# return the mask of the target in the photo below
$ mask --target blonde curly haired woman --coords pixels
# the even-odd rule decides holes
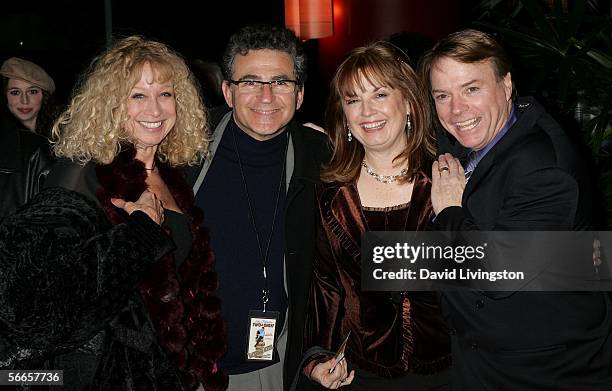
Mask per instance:
[[[56,255],[56,248],[68,249],[74,256],[47,257],[38,267],[51,272],[21,280],[42,279],[47,287],[57,285],[60,289],[45,297],[40,287],[20,287],[32,291],[38,306],[33,311],[52,308],[51,319],[58,319],[58,324],[48,321],[36,329],[41,340],[54,347],[53,368],[64,369],[64,384],[79,389],[130,390],[134,389],[193,390],[201,386],[208,390],[221,390],[227,386],[227,376],[218,370],[217,362],[225,351],[225,330],[220,315],[220,303],[216,295],[217,279],[206,230],[202,226],[202,213],[194,207],[191,189],[185,181],[180,166],[198,163],[207,152],[206,115],[196,83],[183,59],[164,44],[134,36],[120,40],[95,60],[75,91],[70,105],[53,126],[54,153],[61,159],[49,175],[45,184],[49,188],[34,201],[34,206],[50,204],[58,197],[60,206],[48,215],[51,221],[63,221],[32,237],[45,237],[53,243],[48,253]],[[79,245],[60,244],[76,235]],[[10,222],[3,226],[9,238],[14,232]],[[29,219],[38,219],[43,213],[34,209]],[[47,351],[29,360],[49,358]],[[52,304],[58,297],[63,301],[61,308]],[[75,204],[86,205],[86,210],[75,208]],[[66,275],[54,273],[60,267]]]

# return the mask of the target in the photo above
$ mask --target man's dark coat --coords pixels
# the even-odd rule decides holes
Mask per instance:
[[[612,307],[608,296],[600,292],[490,292],[463,291],[444,293],[443,309],[451,327],[454,371],[453,390],[554,390],[593,391],[612,390]],[[563,130],[534,99],[520,99],[516,104],[518,119],[508,132],[481,160],[467,183],[463,196],[462,207],[445,208],[436,218],[437,228],[444,230],[529,231],[582,230],[589,229],[591,218],[591,194],[585,170]],[[441,152],[459,153],[450,143]]]
[[[306,303],[312,275],[312,262],[314,258],[316,221],[315,185],[319,182],[320,165],[328,160],[329,152],[326,135],[292,121],[288,125],[291,143],[288,158],[287,172],[291,174],[287,193],[285,215],[285,262],[288,304],[288,336],[283,371],[283,387],[288,390],[296,373],[303,354],[303,345]],[[194,192],[207,190],[200,188],[203,177],[200,166],[188,172],[188,176],[195,182]],[[211,115],[214,124],[210,128],[215,129],[222,116],[215,110]],[[212,136],[221,138],[217,133]],[[214,142],[212,148],[214,160]],[[206,224],[206,216],[203,223]]]

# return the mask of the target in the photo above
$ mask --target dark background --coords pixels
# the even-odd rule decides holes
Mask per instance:
[[[84,1],[66,0],[41,1],[4,2],[0,16],[0,61],[15,56],[26,58],[42,66],[56,80],[58,97],[66,99],[77,77],[106,44],[105,17],[105,0]],[[187,60],[199,59],[218,60],[232,31],[245,24],[253,22],[284,23],[283,0],[243,1],[169,1],[164,3],[135,1],[116,1],[111,1],[113,38],[135,34],[141,34],[148,38],[160,40],[168,44],[185,56]],[[196,3],[205,11],[194,9]]]
[[[65,104],[78,77],[92,60],[106,46],[105,11],[105,0],[84,1],[64,0],[48,0],[44,1],[4,2],[0,16],[0,62],[14,55],[30,60],[42,66],[54,79],[57,86],[56,97],[59,102]],[[342,57],[353,47],[403,31],[411,31],[436,39],[460,27],[474,1],[435,0],[427,1],[401,0],[335,0],[335,37],[304,41],[309,61],[305,103],[300,113],[302,119],[320,123],[331,76]],[[189,63],[196,59],[219,61],[229,36],[240,27],[252,23],[284,24],[284,0],[250,0],[192,1],[178,0],[162,2],[122,1],[111,1],[113,38],[137,34],[167,43],[184,56]]]
[[[415,59],[427,45],[453,31],[472,26],[481,15],[483,5],[496,3],[511,14],[519,0],[334,0],[334,37],[304,41],[308,60],[308,79],[306,85],[304,105],[298,114],[303,121],[311,121],[321,124],[331,76],[342,59],[350,49],[380,39],[386,39],[395,34],[405,34],[396,42]],[[101,52],[106,45],[105,0],[35,0],[18,2],[13,0],[3,2],[0,12],[0,63],[12,56],[22,57],[41,65],[54,79],[57,85],[56,100],[65,105],[76,81],[95,55]],[[113,38],[137,34],[166,43],[182,54],[190,64],[197,59],[218,62],[230,35],[244,25],[254,23],[284,24],[284,0],[210,0],[130,1],[110,0]],[[610,0],[556,0],[560,5],[586,1],[599,3],[602,10],[610,10]],[[520,87],[525,83],[520,79],[531,77],[531,71],[512,74]],[[519,57],[512,52],[511,45],[505,45],[514,59]],[[552,4],[552,0],[536,0],[542,4]],[[501,19],[494,17],[490,22]]]

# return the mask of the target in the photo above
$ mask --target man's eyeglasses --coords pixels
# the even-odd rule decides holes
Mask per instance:
[[[245,93],[260,93],[263,89],[265,84],[266,85],[270,86],[272,92],[280,94],[286,93],[290,93],[294,92],[297,84],[297,80],[288,80],[283,79],[279,80],[264,81],[256,80],[228,80],[230,83],[238,86],[238,91]]]

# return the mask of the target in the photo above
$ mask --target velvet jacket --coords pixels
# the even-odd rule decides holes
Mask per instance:
[[[321,224],[318,230],[313,282],[310,291],[306,325],[305,347],[319,346],[335,352],[347,334],[351,331],[345,353],[349,363],[384,377],[400,376],[408,372],[428,374],[442,370],[450,365],[450,350],[449,337],[441,315],[438,294],[433,292],[405,292],[398,298],[387,292],[365,292],[361,290],[361,235],[367,230],[367,224],[355,185],[326,184],[318,187],[317,198]],[[422,230],[429,224],[433,214],[430,198],[431,181],[423,174],[419,174],[415,180],[406,223],[406,230]]]
[[[39,191],[41,185],[53,162],[46,139],[30,131],[19,129],[14,122],[2,117],[0,121],[0,220],[4,217],[15,211],[17,207],[25,203]]]
[[[124,223],[113,226],[100,208],[91,200],[76,192],[60,188],[50,188],[42,191],[25,206],[3,220],[0,226],[0,345],[0,369],[64,369],[64,390],[83,390],[88,384],[94,389],[121,389],[94,383],[95,367],[89,364],[89,357],[108,357],[102,351],[114,347],[106,331],[119,312],[126,308],[139,280],[155,261],[172,249],[172,243],[165,233],[142,212],[134,212]],[[148,346],[151,342],[145,337],[133,340],[137,346]],[[106,372],[99,381],[111,379],[115,374]]]

